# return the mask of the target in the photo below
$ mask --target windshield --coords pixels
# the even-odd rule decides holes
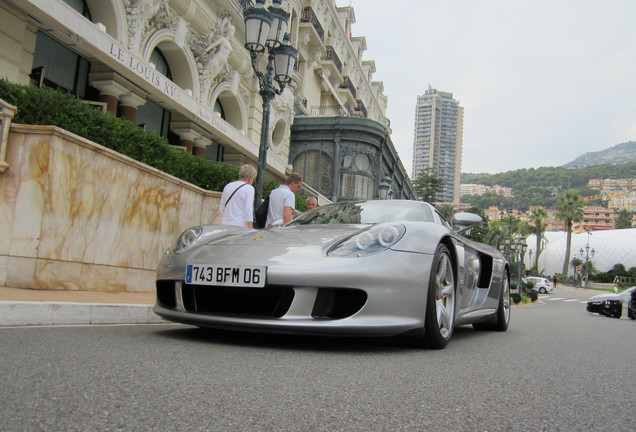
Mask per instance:
[[[422,202],[403,200],[388,200],[382,201],[344,202],[321,206],[300,215],[289,223],[289,225],[320,224],[374,224],[400,220],[430,222],[434,221],[430,208]]]

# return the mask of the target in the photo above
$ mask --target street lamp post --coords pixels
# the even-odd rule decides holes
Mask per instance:
[[[520,297],[522,294],[522,280],[523,261],[527,247],[526,241],[525,237],[521,236],[518,240],[516,247],[518,254],[519,259],[518,260],[518,287]]]
[[[596,251],[592,248],[591,252],[590,250],[589,239],[591,234],[591,230],[587,227],[586,232],[588,234],[587,238],[587,242],[585,248],[585,287],[587,288],[588,285],[589,273],[590,251],[592,256],[593,257]],[[580,252],[581,258],[583,255],[583,248],[581,248],[579,252]]]
[[[383,200],[386,200],[391,198],[392,194],[391,186],[392,180],[389,176],[385,176],[379,184],[378,186],[379,192],[379,198]]]
[[[271,102],[276,95],[280,95],[291,80],[291,74],[297,60],[297,50],[289,44],[289,35],[285,33],[290,15],[281,8],[281,0],[273,0],[271,6],[266,9],[264,0],[257,0],[255,5],[245,10],[244,15],[246,38],[245,47],[250,53],[252,67],[258,78],[263,109],[255,194],[255,208],[260,204],[262,197],[264,174],[266,165],[269,136],[270,106]],[[264,73],[259,70],[257,65],[258,55],[267,51],[267,67]],[[278,84],[278,89],[274,85],[274,81]]]

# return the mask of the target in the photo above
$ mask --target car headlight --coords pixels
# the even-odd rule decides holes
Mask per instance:
[[[173,249],[173,253],[179,253],[188,248],[198,239],[201,234],[203,230],[201,226],[195,226],[184,231],[178,238]]]
[[[400,224],[374,226],[367,230],[356,234],[341,241],[332,247],[327,253],[328,256],[345,257],[360,257],[372,255],[388,249],[400,240],[406,230],[404,226]]]

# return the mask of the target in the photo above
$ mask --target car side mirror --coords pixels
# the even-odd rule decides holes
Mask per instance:
[[[464,212],[460,212],[453,215],[452,222],[454,228],[457,233],[461,234],[474,227],[479,225],[483,223],[483,219],[478,215],[471,213]]]

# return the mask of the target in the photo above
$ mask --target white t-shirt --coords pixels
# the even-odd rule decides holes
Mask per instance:
[[[237,180],[228,184],[224,187],[220,203],[221,223],[227,225],[246,227],[246,222],[253,222],[253,217],[254,187],[241,180]]]
[[[283,219],[284,211],[284,207],[288,206],[295,210],[295,194],[291,191],[287,185],[282,185],[271,191],[266,226],[270,225],[275,221]]]

